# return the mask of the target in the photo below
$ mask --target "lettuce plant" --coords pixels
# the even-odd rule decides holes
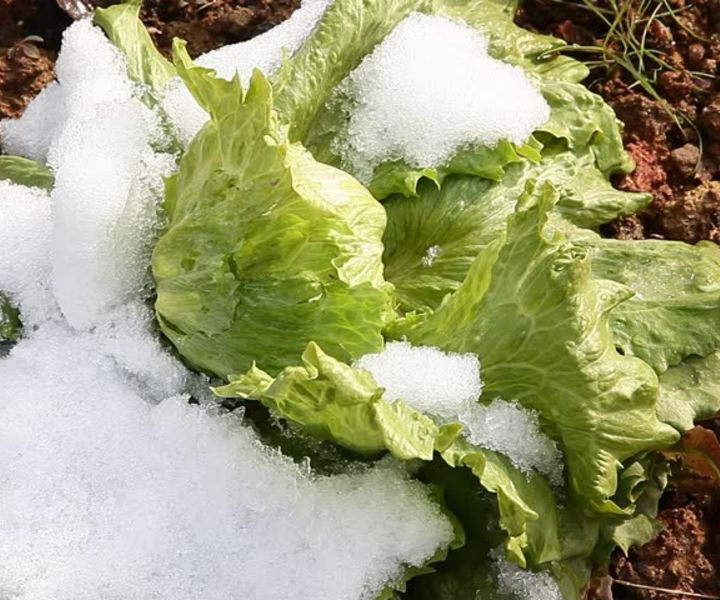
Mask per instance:
[[[493,566],[498,546],[514,564],[552,582],[547,598],[579,599],[593,563],[606,562],[611,549],[647,542],[658,530],[653,519],[669,466],[653,452],[673,445],[696,421],[720,410],[717,366],[720,338],[720,253],[714,245],[602,239],[599,225],[645,207],[649,196],[615,191],[609,179],[634,167],[621,141],[621,126],[610,107],[583,86],[585,66],[557,52],[562,42],[521,29],[512,23],[516,2],[504,0],[334,0],[300,47],[273,73],[254,72],[246,86],[240,74],[229,80],[191,62],[181,42],[174,45],[174,65],[160,56],[138,19],[138,1],[96,12],[95,20],[128,58],[129,75],[144,88],[144,102],[160,111],[171,80],[185,87],[208,116],[206,124],[186,147],[178,138],[169,145],[179,156],[177,172],[166,180],[164,229],[154,248],[152,261],[158,326],[187,364],[216,378],[213,393],[222,398],[263,405],[313,452],[313,438],[332,443],[362,461],[386,454],[412,465],[418,478],[432,486],[457,523],[455,548],[386,590],[380,598],[505,598],[517,593]],[[547,105],[549,117],[525,140],[462,144],[442,165],[420,165],[401,158],[379,162],[367,178],[344,159],[337,141],[352,136],[343,83],[406,18],[417,13],[450,19],[483,34],[489,57],[522,70]],[[462,419],[441,420],[412,406],[408,399],[389,398],[370,372],[353,365],[357,359],[401,338],[412,344],[479,356],[484,387],[480,402],[507,399],[536,414],[543,432],[562,450],[565,478],[560,486],[539,472],[523,473],[508,456],[468,441]],[[0,160],[0,179],[36,178],[39,186],[52,186],[52,177],[41,165]],[[172,117],[166,114],[162,125],[172,134]]]

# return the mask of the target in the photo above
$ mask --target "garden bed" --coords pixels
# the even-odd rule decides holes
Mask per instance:
[[[599,15],[580,2],[553,0],[523,0],[515,21],[530,30],[551,34],[584,48],[566,54],[585,61],[596,61],[586,85],[603,97],[624,123],[623,143],[637,165],[634,172],[615,176],[614,183],[619,190],[652,193],[653,203],[639,214],[620,217],[602,228],[604,235],[624,240],[649,239],[720,242],[720,81],[717,76],[720,63],[720,5],[712,0],[670,0],[658,11],[656,3],[631,2],[627,19],[639,19],[644,51],[662,57],[663,64],[646,57],[643,82],[624,66],[626,60],[637,66],[638,55],[627,57],[620,28],[610,28],[601,16],[610,14],[611,4],[599,3]],[[616,550],[608,575],[622,583],[611,584],[605,573],[598,571],[587,600],[687,598],[645,586],[720,596],[720,506],[717,489],[700,477],[677,477],[663,498],[658,519],[666,529],[645,547],[631,549],[628,556]],[[20,116],[27,105],[54,77],[54,64],[60,45],[60,34],[73,20],[51,0],[0,0],[0,119]],[[299,4],[298,0],[237,2],[221,0],[205,2],[149,0],[143,4],[142,19],[161,52],[170,57],[173,37],[185,38],[191,57],[228,44],[252,38],[287,18]],[[716,423],[705,424],[707,430],[717,432]]]

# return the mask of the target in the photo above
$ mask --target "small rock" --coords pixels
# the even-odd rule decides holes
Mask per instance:
[[[693,43],[688,47],[687,54],[687,60],[690,67],[695,69],[700,68],[702,62],[705,57],[706,52],[705,47],[701,44],[697,43]]]
[[[697,146],[689,143],[675,149],[671,152],[670,161],[671,166],[674,172],[683,177],[688,178],[692,177],[695,173],[698,164],[700,159],[700,152]]]
[[[700,117],[700,124],[705,134],[710,138],[714,140],[720,140],[720,95],[715,95],[709,103],[704,108]]]
[[[694,88],[692,77],[689,72],[683,70],[681,71],[665,71],[660,74],[658,83],[661,90],[664,92],[667,99],[675,101],[682,99],[691,95]]]

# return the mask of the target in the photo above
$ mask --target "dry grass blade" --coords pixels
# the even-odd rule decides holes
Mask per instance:
[[[690,592],[641,584],[626,581],[617,579],[614,579],[613,582],[621,586],[667,594],[672,596],[703,599],[706,600],[720,600],[720,596],[694,592]]]
[[[108,5],[108,3],[95,0],[55,0],[60,8],[74,19],[79,19],[91,13],[96,7]]]
[[[679,16],[682,12],[693,7],[690,3],[680,8],[674,7],[669,0],[606,0],[602,4],[596,0],[550,0],[562,4],[590,12],[605,31],[595,45],[584,45],[570,44],[564,47],[550,50],[537,57],[537,60],[545,60],[560,52],[584,54],[597,54],[599,59],[583,61],[592,71],[604,73],[603,79],[618,68],[628,74],[631,80],[629,84],[630,89],[639,88],[664,108],[680,130],[685,132],[681,124],[687,120],[681,112],[666,102],[655,87],[659,74],[665,71],[678,72],[678,68],[668,62],[664,51],[650,47],[648,43],[654,26],[665,27],[661,20],[669,19],[698,40],[704,39],[687,26]],[[709,74],[693,73],[695,77],[701,78]],[[703,144],[698,134],[698,144]]]

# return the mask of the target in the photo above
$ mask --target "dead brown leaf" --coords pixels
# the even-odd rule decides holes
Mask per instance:
[[[711,491],[720,492],[720,443],[715,431],[699,426],[690,430],[684,434],[679,444],[671,449],[661,452],[666,458],[677,462],[678,467],[674,475],[674,486],[685,491],[697,491],[706,493]]]

